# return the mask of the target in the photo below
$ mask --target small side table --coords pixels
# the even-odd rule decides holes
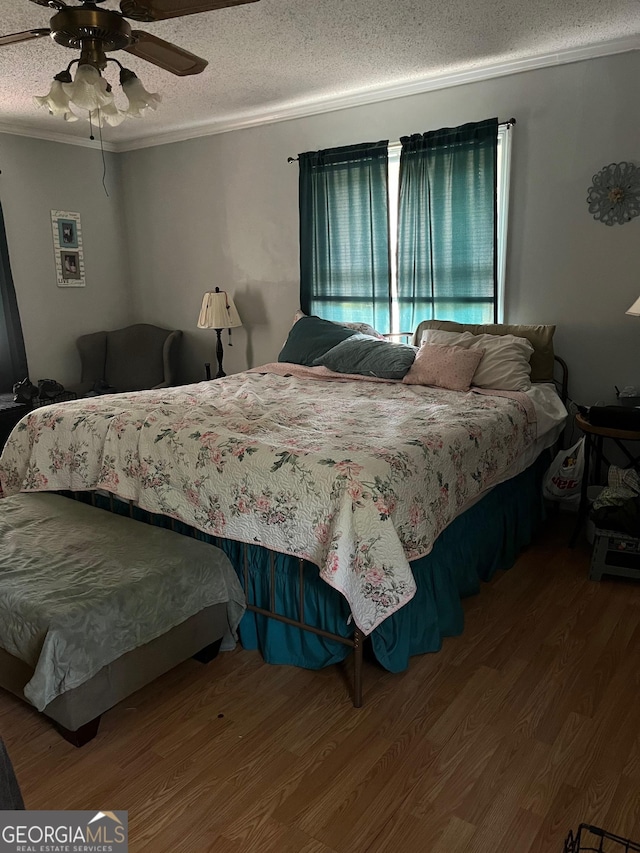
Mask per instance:
[[[0,453],[13,428],[23,416],[30,411],[30,406],[25,404],[15,403],[13,399],[13,393],[7,393],[5,394],[0,394]]]
[[[570,542],[570,547],[574,547],[588,511],[587,491],[589,483],[590,462],[592,451],[595,450],[595,462],[597,475],[600,476],[603,457],[603,443],[605,438],[613,440],[629,461],[629,465],[633,467],[640,472],[640,456],[633,456],[622,442],[640,441],[640,431],[625,430],[592,425],[582,414],[577,414],[575,420],[576,424],[585,435],[584,460],[584,466],[580,501],[577,521]]]

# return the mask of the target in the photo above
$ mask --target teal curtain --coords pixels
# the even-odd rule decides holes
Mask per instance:
[[[497,322],[497,157],[498,119],[489,120],[401,138],[397,264],[400,329],[413,330],[421,320],[436,318],[468,323]]]
[[[28,376],[26,355],[19,313],[11,269],[3,215],[0,205],[0,393],[5,393],[11,391],[14,384]]]
[[[303,311],[329,320],[367,322],[383,333],[390,330],[390,287],[391,275],[388,203],[388,140],[320,151],[303,153],[299,157],[300,258],[300,304]]]

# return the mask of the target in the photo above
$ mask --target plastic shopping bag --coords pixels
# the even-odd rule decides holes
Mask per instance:
[[[584,467],[584,448],[585,438],[583,437],[577,443],[567,450],[562,450],[557,454],[544,476],[543,483],[543,496],[550,500],[560,502],[564,505],[577,508],[579,503]]]

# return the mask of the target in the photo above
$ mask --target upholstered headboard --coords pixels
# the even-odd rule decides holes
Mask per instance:
[[[535,347],[530,361],[532,382],[551,382],[554,378],[554,360],[553,337],[556,325],[468,324],[457,323],[452,321],[427,320],[421,322],[416,328],[413,339],[414,345],[419,346],[421,342],[423,332],[428,329],[436,329],[445,331],[460,332],[467,331],[477,335],[481,334],[504,335],[509,334],[527,339]]]

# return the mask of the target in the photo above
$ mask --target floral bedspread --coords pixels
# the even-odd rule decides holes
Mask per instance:
[[[5,495],[26,491],[105,489],[146,509],[174,517],[212,535],[253,543],[309,560],[319,567],[321,577],[347,597],[356,624],[367,634],[412,598],[416,585],[408,562],[429,553],[437,536],[457,514],[504,471],[536,437],[536,426],[519,400],[392,383],[322,381],[251,372],[189,386],[80,400],[34,410],[15,427],[0,460],[0,484]]]

